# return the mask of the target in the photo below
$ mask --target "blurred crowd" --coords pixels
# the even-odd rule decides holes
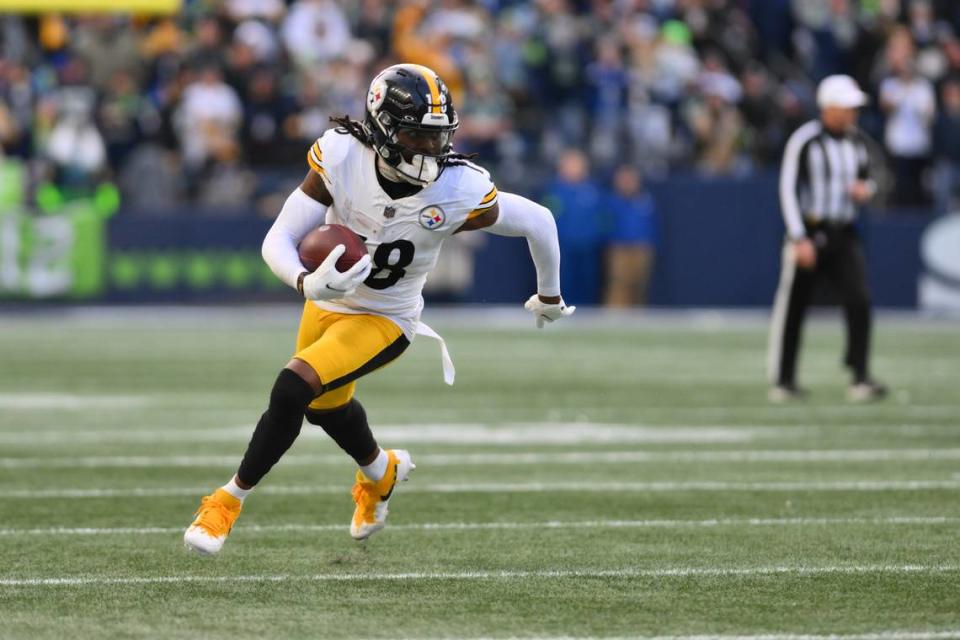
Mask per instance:
[[[399,60],[433,67],[448,83],[463,122],[454,142],[460,152],[477,152],[503,189],[538,194],[557,187],[557,161],[575,148],[597,188],[616,195],[624,164],[649,179],[692,170],[707,176],[742,176],[776,167],[788,134],[815,114],[815,83],[828,74],[850,73],[874,98],[860,120],[892,171],[887,201],[903,207],[949,207],[960,191],[960,2],[947,0],[373,0],[187,0],[176,17],[74,16],[0,17],[0,140],[5,157],[22,159],[33,181],[54,183],[65,194],[86,192],[104,180],[118,184],[126,208],[161,211],[182,205],[232,205],[256,203],[266,215],[278,211],[278,199],[303,175],[305,148],[328,127],[330,115],[362,115],[366,86],[376,71]]]
[[[776,165],[787,135],[812,114],[815,83],[829,73],[851,73],[875,98],[862,123],[877,140],[896,177],[891,201],[905,206],[944,205],[956,191],[960,161],[960,3],[949,0],[366,0],[232,0],[188,2],[177,17],[70,16],[2,17],[0,72],[0,140],[5,155],[32,160],[35,179],[50,179],[67,191],[109,178],[120,186],[125,204],[159,209],[185,202],[207,204],[250,203],[283,189],[292,169],[303,169],[304,148],[328,127],[329,115],[362,113],[365,88],[375,71],[398,60],[427,64],[448,81],[463,121],[455,142],[460,151],[478,152],[504,187],[532,192],[546,184],[564,148],[585,151],[596,175],[609,178],[624,161],[653,177],[691,169],[711,176],[742,175]]]

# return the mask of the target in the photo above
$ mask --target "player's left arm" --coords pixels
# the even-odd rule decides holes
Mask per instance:
[[[501,192],[497,204],[480,214],[467,220],[456,232],[481,229],[497,235],[526,238],[537,271],[538,291],[527,300],[524,307],[536,317],[538,327],[542,328],[544,324],[573,314],[575,307],[564,304],[560,291],[560,254],[557,230],[553,216],[548,209],[519,195]]]

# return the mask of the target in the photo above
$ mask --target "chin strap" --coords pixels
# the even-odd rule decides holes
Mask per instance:
[[[377,155],[377,169],[384,178],[392,182],[407,182],[397,170],[396,168],[388,164],[381,156]]]
[[[394,166],[391,165],[379,155],[377,155],[377,166],[384,178],[393,182],[401,182],[423,187],[436,180],[439,175],[439,168],[438,166],[431,170],[424,167],[428,176],[433,176],[428,179],[418,179]],[[416,166],[401,159],[400,166],[404,166],[408,167],[412,170],[416,171]],[[428,159],[423,159],[422,162],[428,162]],[[424,170],[418,173],[424,173]]]

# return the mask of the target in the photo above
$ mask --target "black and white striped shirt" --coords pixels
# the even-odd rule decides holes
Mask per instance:
[[[856,131],[844,136],[835,135],[824,128],[819,119],[805,124],[795,131],[787,143],[780,174],[779,191],[782,212],[789,237],[798,240],[806,235],[803,219],[841,223],[854,221],[856,206],[848,191],[856,180],[867,180],[869,176],[869,153],[861,133]]]

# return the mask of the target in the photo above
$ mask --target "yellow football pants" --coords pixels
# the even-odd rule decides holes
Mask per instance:
[[[384,366],[396,358],[409,346],[409,342],[398,325],[384,317],[366,314],[347,314],[332,312],[321,309],[311,301],[306,301],[298,332],[295,357],[309,364],[318,375],[324,386],[324,393],[314,399],[309,408],[315,410],[327,410],[341,407],[350,401],[354,393],[357,379]]]

